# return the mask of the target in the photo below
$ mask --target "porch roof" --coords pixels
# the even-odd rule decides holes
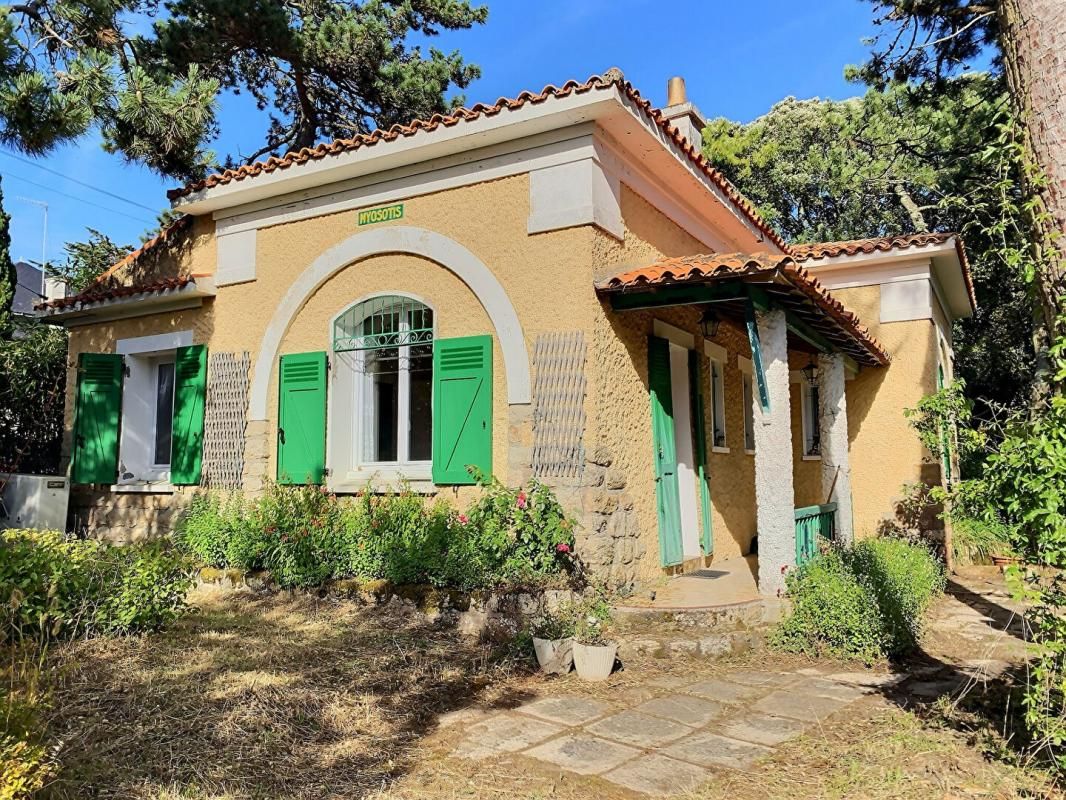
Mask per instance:
[[[596,289],[602,295],[611,297],[613,307],[618,309],[710,304],[725,315],[743,317],[748,303],[779,307],[789,313],[794,333],[818,346],[839,351],[866,365],[888,365],[889,354],[861,322],[857,315],[848,310],[805,269],[799,266],[793,256],[767,253],[734,253],[684,256],[665,259],[644,267],[629,270],[596,282]]]

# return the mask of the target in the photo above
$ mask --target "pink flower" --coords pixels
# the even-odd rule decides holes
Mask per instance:
[[[569,545],[565,543],[559,543],[556,548],[558,553],[570,553],[571,549]]]
[[[329,492],[329,488],[325,485],[321,485],[320,488],[320,492],[323,494],[328,494]]]
[[[465,525],[469,522],[468,516],[464,514],[459,514],[457,518],[460,524]]]
[[[525,509],[528,505],[526,493],[523,491],[519,493],[517,499],[517,507],[520,509]]]

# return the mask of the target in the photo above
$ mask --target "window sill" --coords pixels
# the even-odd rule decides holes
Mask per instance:
[[[126,493],[131,494],[174,494],[175,488],[171,483],[138,481],[132,481],[134,482],[114,484],[109,487],[111,492],[122,494]]]
[[[753,456],[757,453],[754,449],[745,449],[745,454]]]
[[[712,452],[715,453],[725,454],[729,454],[731,451],[729,447],[713,446],[712,448]]]
[[[411,479],[401,480],[397,478],[383,478],[379,477],[373,478],[347,480],[334,483],[327,483],[327,488],[335,494],[354,494],[370,491],[375,494],[382,494],[399,491],[404,488],[415,494],[427,495],[436,494],[439,489],[430,479]]]
[[[802,461],[821,461],[822,459],[820,455],[814,454],[806,454],[802,456]]]

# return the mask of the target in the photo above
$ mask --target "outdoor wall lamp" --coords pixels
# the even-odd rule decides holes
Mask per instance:
[[[818,370],[815,358],[812,355],[807,366],[803,367],[801,371],[810,386],[817,386],[818,380]]]
[[[721,323],[721,320],[713,310],[708,309],[704,314],[700,322],[700,327],[705,338],[712,339],[716,337]]]

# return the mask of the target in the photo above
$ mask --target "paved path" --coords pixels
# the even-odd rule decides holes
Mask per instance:
[[[866,672],[824,674],[815,668],[787,672],[735,670],[693,683],[673,677],[652,678],[611,703],[577,696],[560,695],[541,698],[488,718],[470,727],[454,753],[466,759],[487,759],[506,753],[521,754],[582,775],[597,775],[626,789],[654,796],[667,796],[689,790],[712,779],[714,769],[749,770],[778,746],[798,736],[857,699],[905,676]]]

